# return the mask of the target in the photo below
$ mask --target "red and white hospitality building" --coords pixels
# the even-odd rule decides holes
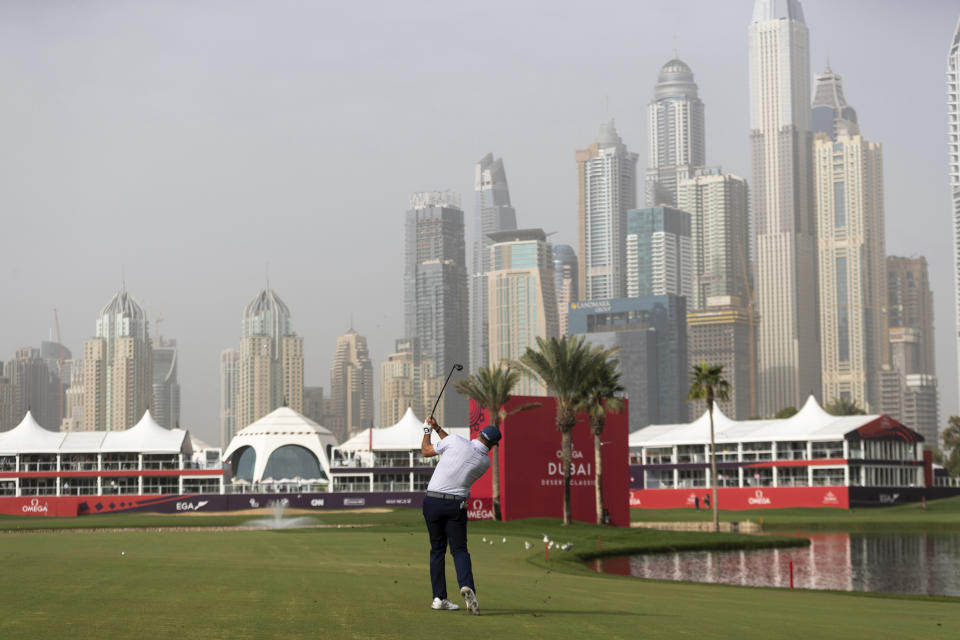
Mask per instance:
[[[727,417],[715,406],[713,414],[716,449],[718,502],[721,509],[736,509],[832,506],[841,508],[915,501],[934,495],[930,455],[925,455],[922,436],[886,415],[833,416],[824,411],[812,396],[798,413],[787,419],[736,421]],[[706,412],[690,424],[654,425],[633,432],[629,438],[631,470],[631,506],[635,508],[661,508],[708,507],[711,488],[709,416]]]
[[[111,496],[122,502],[122,496],[142,496],[213,492],[223,492],[223,468],[203,468],[192,460],[193,449],[188,431],[162,428],[147,411],[136,425],[124,431],[55,432],[42,428],[28,411],[18,426],[0,434],[0,498],[27,498],[40,496],[69,497]]]

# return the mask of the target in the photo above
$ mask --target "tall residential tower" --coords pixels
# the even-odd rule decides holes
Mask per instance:
[[[469,366],[472,372],[487,364],[488,352],[487,303],[487,273],[489,269],[489,248],[491,244],[488,234],[500,231],[516,229],[516,213],[510,202],[509,190],[502,160],[489,153],[475,165],[475,215],[470,293],[470,343]]]
[[[851,400],[869,413],[876,413],[880,400],[878,373],[886,360],[885,329],[886,285],[881,146],[864,140],[860,135],[851,135],[841,130],[834,141],[824,133],[817,133],[813,150],[815,162],[815,200],[818,219],[819,299],[823,398],[826,403],[842,399]]]
[[[953,207],[955,280],[955,304],[957,335],[957,349],[958,365],[960,365],[960,19],[958,22],[949,51],[947,71],[948,117],[949,168]]]
[[[603,124],[594,143],[584,150],[578,150],[575,155],[578,172],[579,279],[580,298],[589,300],[621,297],[625,295],[625,278],[626,262],[624,251],[626,228],[626,212],[636,207],[636,170],[637,154],[629,152],[618,134],[612,121]]]
[[[556,297],[554,288],[553,253],[542,228],[491,233],[488,312],[489,320],[489,363],[497,367],[501,362],[519,359],[527,348],[536,348],[536,338],[556,338],[558,331]],[[541,383],[529,376],[522,375],[514,391],[518,395],[544,395],[546,390]]]
[[[335,356],[330,372],[330,398],[325,409],[325,418],[328,427],[334,434],[339,442],[344,442],[353,433],[373,426],[374,412],[373,395],[373,370],[368,351],[366,338],[352,328],[345,334],[337,338]]]
[[[646,173],[646,207],[660,205],[677,206],[677,188],[680,181],[692,176],[696,168],[705,166],[705,140],[704,107],[698,96],[698,91],[690,67],[677,57],[666,62],[660,70],[653,100],[648,104],[648,167]]]
[[[80,428],[85,431],[103,430],[110,431],[127,429],[135,424],[149,408],[152,400],[152,349],[146,316],[142,308],[123,287],[101,311],[96,323],[96,337],[85,341],[82,368],[82,396],[83,408]]]
[[[293,333],[289,308],[269,286],[263,290],[245,307],[242,320],[242,336],[238,355],[232,356],[226,352],[221,356],[222,384],[232,383],[236,385],[236,401],[234,407],[234,428],[239,431],[280,406],[288,406],[298,412],[303,412],[303,338]],[[236,357],[235,370],[231,371],[231,357]]]
[[[464,216],[458,195],[448,192],[421,192],[411,196],[410,208],[406,213],[405,230],[404,313],[406,337],[417,338],[422,375],[419,395],[423,398],[437,397],[447,373],[455,364],[465,364],[468,356],[468,303],[465,259]],[[444,394],[435,414],[439,423],[451,426],[465,426],[469,417],[466,397],[448,391]]]
[[[756,239],[756,297],[759,314],[758,359],[759,413],[768,416],[787,406],[801,406],[808,394],[819,395],[821,389],[816,281],[816,231],[812,199],[811,160],[809,47],[808,34],[799,0],[756,0],[749,36],[751,150],[753,170],[752,190],[753,216]]]

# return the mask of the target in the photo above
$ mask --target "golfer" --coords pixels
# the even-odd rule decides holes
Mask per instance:
[[[432,416],[427,418],[420,452],[424,457],[441,456],[428,485],[422,508],[431,543],[430,570],[433,595],[432,608],[436,610],[456,610],[460,607],[448,600],[445,575],[445,555],[448,542],[454,560],[460,592],[470,613],[478,615],[479,609],[470,556],[467,549],[467,504],[470,487],[489,467],[489,450],[502,438],[499,429],[492,425],[485,427],[476,440],[467,440],[459,436],[447,434]],[[435,430],[441,440],[434,447],[430,440],[431,430]]]

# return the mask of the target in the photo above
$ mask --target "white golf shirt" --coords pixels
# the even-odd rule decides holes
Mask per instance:
[[[427,488],[428,491],[457,495],[464,498],[468,496],[472,484],[487,471],[490,465],[488,448],[477,439],[470,440],[451,434],[437,442],[433,447],[441,457],[434,471]]]

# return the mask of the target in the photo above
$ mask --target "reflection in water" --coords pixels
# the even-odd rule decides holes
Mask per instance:
[[[789,563],[793,562],[794,586],[800,588],[960,596],[960,533],[912,534],[882,533],[809,533],[800,535],[811,540],[810,547],[736,552],[690,552],[601,558],[587,563],[596,571],[644,578],[709,582],[748,586],[790,587]]]

